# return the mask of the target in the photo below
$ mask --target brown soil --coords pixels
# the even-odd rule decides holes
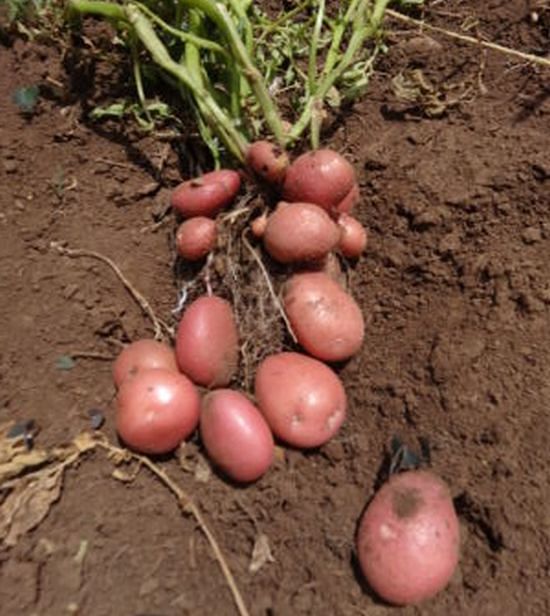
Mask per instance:
[[[349,155],[357,168],[364,197],[357,214],[370,231],[369,252],[349,271],[352,289],[370,323],[363,351],[341,371],[349,396],[349,418],[338,437],[319,451],[306,454],[291,451],[257,484],[240,490],[214,474],[204,483],[193,471],[202,458],[197,440],[185,448],[188,472],[171,459],[161,464],[193,496],[222,547],[253,615],[377,615],[532,616],[550,614],[550,451],[548,447],[550,394],[550,200],[548,70],[438,36],[428,39],[392,20],[389,24],[391,46],[364,100],[339,119],[325,142]],[[110,270],[98,260],[58,256],[50,242],[97,251],[113,259],[162,317],[169,321],[179,293],[173,274],[172,217],[156,222],[179,175],[176,156],[166,144],[152,137],[125,137],[108,124],[99,129],[87,123],[83,111],[98,101],[117,80],[102,62],[88,72],[53,47],[16,39],[0,48],[0,205],[0,420],[34,418],[41,429],[36,441],[45,447],[65,442],[89,425],[89,408],[106,410],[106,434],[114,441],[110,361],[81,357],[71,370],[59,370],[58,358],[76,351],[115,355],[119,343],[152,334],[151,325]],[[128,485],[111,479],[112,465],[97,451],[67,473],[62,494],[42,524],[11,548],[0,548],[0,615],[58,616],[64,614],[150,616],[236,614],[234,604],[211,550],[191,518],[181,516],[173,496],[144,470]],[[449,483],[461,520],[463,545],[460,566],[448,589],[420,608],[389,608],[373,598],[356,573],[353,532],[364,505],[374,492],[391,438],[396,435],[414,447],[429,444],[432,467]],[[533,53],[547,53],[547,12],[535,24],[525,0],[455,1],[435,4],[426,14],[430,22],[456,30],[469,18],[489,40]],[[397,98],[389,83],[398,74],[418,79],[418,68],[437,93],[409,103]],[[10,99],[16,87],[41,82],[43,95],[33,117],[23,117]],[[274,558],[253,575],[248,571],[254,540],[261,532],[267,536]],[[74,559],[84,544],[88,547],[80,566]]]

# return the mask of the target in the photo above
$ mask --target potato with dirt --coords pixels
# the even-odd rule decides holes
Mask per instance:
[[[448,487],[438,476],[428,470],[413,470],[394,475],[375,495],[362,517],[357,534],[357,551],[361,570],[372,589],[387,602],[398,605],[408,605],[417,604],[434,596],[448,584],[458,564],[460,545],[459,523]]]

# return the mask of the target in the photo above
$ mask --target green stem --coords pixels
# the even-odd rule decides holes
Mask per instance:
[[[311,41],[308,65],[308,78],[307,82],[308,90],[308,94],[310,95],[314,94],[316,88],[317,66],[317,55],[320,35],[325,13],[325,0],[319,0],[319,5],[314,27]]]
[[[141,66],[139,60],[139,56],[137,46],[137,42],[133,33],[130,37],[130,47],[132,59],[133,73],[137,94],[142,108],[149,123],[153,122],[146,105],[146,101],[141,70]]]
[[[125,10],[122,6],[109,2],[98,0],[69,0],[69,8],[74,10],[80,13],[91,14],[100,16],[116,20],[125,20],[126,18]]]
[[[279,144],[283,146],[286,138],[279,114],[260,73],[252,61],[245,46],[240,38],[234,23],[225,5],[209,0],[180,0],[187,6],[201,10],[214,22],[226,37],[232,49],[233,54],[255,95],[264,113],[266,121]]]
[[[322,73],[324,75],[329,74],[333,69],[340,55],[340,45],[345,31],[355,16],[359,3],[364,0],[351,0],[351,1],[343,17],[338,22],[334,29],[331,44],[328,51]]]
[[[134,28],[138,37],[149,52],[157,64],[184,84],[193,94],[209,124],[219,129],[218,132],[233,155],[240,161],[244,160],[248,146],[247,140],[235,129],[231,120],[218,105],[203,85],[194,78],[190,76],[185,68],[173,60],[157,35],[149,21],[135,5],[129,4],[125,8],[127,19]]]
[[[159,17],[145,5],[140,2],[135,2],[135,5],[154,22],[166,31],[185,43],[190,42],[194,44],[197,47],[213,51],[227,58],[229,57],[227,50],[217,43],[199,36],[192,32],[186,32],[177,28],[172,27]]]
[[[365,40],[373,36],[379,29],[386,8],[391,0],[376,0],[368,25],[363,26],[363,12],[359,10],[354,19],[353,32],[347,48],[338,64],[323,78],[314,95],[309,98],[302,114],[289,133],[289,139],[293,141],[298,139],[310,122],[313,113],[317,112],[328,92],[353,61],[354,56],[361,47]]]

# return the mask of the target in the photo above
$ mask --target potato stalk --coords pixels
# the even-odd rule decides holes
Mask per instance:
[[[329,73],[324,76],[313,94],[308,100],[302,114],[289,133],[289,140],[293,141],[298,139],[310,123],[314,114],[318,113],[324,99],[334,84],[351,64],[358,51],[367,39],[373,36],[378,30],[386,8],[391,0],[376,0],[368,25],[364,25],[364,12],[366,8],[367,0],[363,0],[362,5],[358,9],[353,19],[353,32],[346,50],[339,61]]]
[[[238,33],[234,23],[227,9],[223,4],[213,2],[209,0],[181,0],[184,5],[202,10],[220,29],[226,37],[231,47],[236,60],[250,85],[264,113],[265,119],[277,142],[283,146],[286,140],[285,134],[280,116],[259,71],[252,61],[249,54]]]

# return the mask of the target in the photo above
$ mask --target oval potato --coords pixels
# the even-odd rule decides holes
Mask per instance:
[[[180,370],[190,378],[194,383],[210,388],[223,387],[227,386],[233,377],[237,368],[238,360],[238,334],[232,307],[227,301],[219,297],[206,295],[198,298],[186,309],[179,324],[176,337],[176,356]]]

